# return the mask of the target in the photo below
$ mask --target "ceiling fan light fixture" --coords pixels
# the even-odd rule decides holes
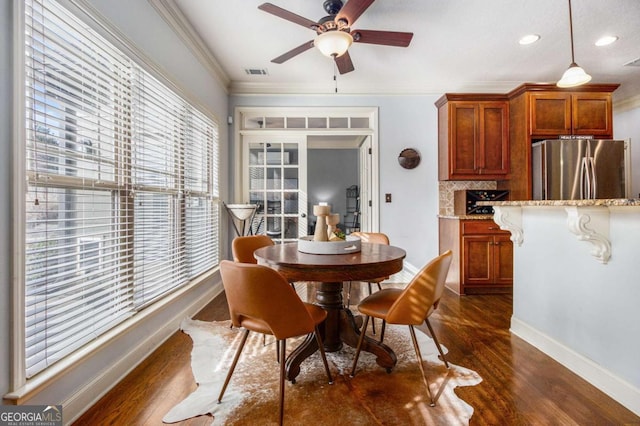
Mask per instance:
[[[583,70],[584,69],[573,62],[565,72],[562,77],[557,83],[557,86],[562,88],[573,87],[579,86],[588,82],[593,78]]]
[[[581,67],[576,64],[574,57],[574,46],[572,20],[571,0],[568,0],[569,10],[570,41],[571,43],[571,63],[569,67],[565,72],[562,77],[557,83],[557,86],[562,88],[579,86],[590,81],[592,77],[584,71]]]
[[[329,31],[319,34],[314,41],[314,45],[320,50],[322,54],[328,57],[338,57],[342,55],[346,52],[353,42],[353,37],[347,32],[337,30],[333,31]]]

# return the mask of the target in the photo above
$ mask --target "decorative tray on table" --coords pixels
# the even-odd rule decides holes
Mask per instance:
[[[361,251],[361,242],[360,238],[353,236],[346,236],[346,240],[322,241],[313,241],[314,235],[302,237],[298,240],[298,251],[311,254],[347,254]]]

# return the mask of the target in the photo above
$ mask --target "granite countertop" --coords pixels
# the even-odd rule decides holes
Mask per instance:
[[[493,220],[494,215],[492,214],[486,214],[464,215],[445,215],[439,214],[438,218],[446,219],[469,220]]]
[[[598,206],[640,206],[640,199],[636,198],[634,199],[602,199],[580,200],[531,200],[509,201],[479,201],[476,205],[497,206],[575,206],[579,207]]]

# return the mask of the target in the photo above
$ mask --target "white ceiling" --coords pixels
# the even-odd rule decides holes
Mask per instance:
[[[474,92],[505,93],[525,82],[556,82],[571,62],[568,4],[566,0],[378,0],[372,4],[351,28],[414,32],[410,47],[403,48],[354,43],[349,50],[356,71],[337,77],[338,93],[366,93],[370,94],[401,93],[440,94],[448,92]],[[315,37],[315,32],[257,9],[264,0],[164,0],[163,5],[181,13],[205,44],[223,72],[223,80],[228,80],[230,93],[334,93],[333,62],[314,48],[281,64],[273,64],[270,60]],[[623,66],[640,57],[640,0],[572,0],[576,62],[594,77],[592,83],[622,83],[613,100],[620,101],[640,96],[640,66]],[[273,4],[314,21],[324,16],[323,0],[270,0]],[[594,41],[606,34],[619,36],[618,42],[606,47],[595,47]],[[540,34],[541,40],[530,46],[519,46],[518,39],[529,33]],[[268,75],[247,75],[247,68],[268,70]]]

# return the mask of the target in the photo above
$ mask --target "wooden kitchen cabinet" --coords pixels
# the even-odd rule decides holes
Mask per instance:
[[[506,179],[509,172],[509,105],[504,95],[490,95],[446,94],[435,103],[438,108],[439,144],[439,180],[489,180]]]
[[[497,189],[510,191],[510,200],[530,200],[532,195],[531,160],[531,144],[537,141],[548,139],[556,139],[560,136],[569,135],[592,135],[598,139],[609,139],[613,137],[612,93],[620,86],[616,84],[589,84],[569,89],[562,89],[553,84],[543,84],[525,83],[508,94],[510,121],[509,128],[510,158],[511,173],[508,180],[498,180]]]
[[[484,221],[470,220],[462,220],[461,224],[462,252],[462,288],[465,294],[481,291],[483,287],[491,286],[494,290],[502,287],[511,287],[513,283],[513,247],[510,237],[510,233],[502,230],[491,220]]]
[[[510,239],[510,232],[501,230],[493,220],[487,219],[457,219],[439,218],[440,244],[439,251],[443,252],[449,249],[453,251],[452,261],[446,283],[449,288],[459,294],[508,293],[512,291],[513,279],[513,244]]]
[[[547,135],[555,137],[561,135],[591,135],[601,137],[612,137],[613,132],[612,125],[612,101],[610,93],[595,93],[591,92],[577,93],[555,92],[538,92],[530,94],[531,124],[529,131],[530,135],[539,137]]]

